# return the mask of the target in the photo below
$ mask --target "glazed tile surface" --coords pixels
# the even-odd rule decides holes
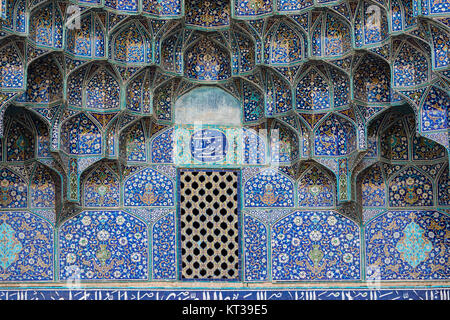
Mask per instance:
[[[115,297],[153,298],[156,291],[131,289],[133,283],[171,281],[172,292],[159,291],[163,297],[208,297],[212,292],[182,288],[183,281],[229,281],[237,283],[314,283],[323,288],[342,282],[363,284],[394,281],[448,281],[450,274],[449,82],[449,17],[449,1],[383,0],[209,0],[0,0],[0,283],[46,282],[49,287],[18,293],[1,289],[0,297],[66,298],[67,291],[51,287],[55,283],[121,282],[123,289],[107,293]],[[221,297],[258,298],[332,299],[340,295],[353,298],[445,298],[445,289],[363,289],[341,289],[220,291]],[[78,291],[72,298],[84,294],[103,295],[103,288]]]

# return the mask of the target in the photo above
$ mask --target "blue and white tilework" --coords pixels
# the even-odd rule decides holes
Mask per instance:
[[[403,292],[384,289],[293,290],[289,294],[284,291],[220,290],[220,294],[263,298],[294,297],[300,299],[336,298],[335,294],[358,299],[369,298],[443,297],[431,289],[419,291],[417,282],[449,279],[450,186],[448,153],[450,149],[449,87],[450,73],[448,0],[356,0],[231,0],[71,0],[69,4],[59,0],[0,0],[0,282],[15,282],[28,288],[27,282],[49,282],[48,287],[17,293],[19,297],[67,297],[67,291],[51,288],[55,282],[171,281],[175,283],[169,297],[184,297],[181,291],[182,247],[182,196],[189,187],[180,183],[181,172],[232,170],[238,178],[211,189],[211,205],[221,206],[220,191],[226,192],[232,199],[226,205],[240,212],[233,225],[233,282],[246,282],[321,281],[325,287],[337,281],[415,281],[414,287]],[[135,290],[123,283],[124,288],[107,294],[117,297],[123,294],[168,297],[168,290]],[[210,297],[212,290],[184,290],[189,297]],[[198,182],[189,196],[193,198],[206,191]],[[77,294],[103,294],[103,289],[80,289]],[[191,234],[201,233],[203,221],[199,221]],[[207,203],[196,209],[204,220]],[[0,300],[10,291],[0,289]]]
[[[59,230],[59,268],[60,280],[146,280],[148,276],[148,234],[146,224],[134,216],[122,211],[85,211],[63,223]]]
[[[296,211],[281,219],[273,225],[271,241],[272,253],[272,279],[278,281],[291,280],[357,280],[361,278],[361,270],[360,237],[359,228],[356,223],[332,211]]]

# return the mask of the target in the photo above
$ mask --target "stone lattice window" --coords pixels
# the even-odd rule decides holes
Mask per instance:
[[[182,264],[181,279],[213,279],[218,280],[222,279],[235,280],[239,279],[239,247],[238,242],[239,238],[238,219],[238,182],[239,176],[237,171],[196,171],[186,170],[180,172],[180,208],[181,258]]]

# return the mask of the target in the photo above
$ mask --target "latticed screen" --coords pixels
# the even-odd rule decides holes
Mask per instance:
[[[238,171],[197,171],[185,170],[180,172],[180,205],[181,259],[182,263],[181,274],[181,279],[230,279],[239,279],[239,261],[238,194],[238,183],[239,175]]]

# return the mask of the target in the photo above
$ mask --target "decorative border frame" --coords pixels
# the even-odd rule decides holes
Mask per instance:
[[[435,287],[401,288],[397,287],[379,289],[359,288],[345,288],[341,289],[329,288],[313,288],[307,289],[301,288],[283,289],[277,288],[263,289],[259,288],[242,290],[238,289],[192,289],[188,288],[166,289],[142,288],[110,288],[106,289],[96,288],[85,289],[33,288],[21,289],[17,288],[5,289],[0,290],[0,300],[251,300],[350,300],[450,300],[450,287],[439,286]]]

